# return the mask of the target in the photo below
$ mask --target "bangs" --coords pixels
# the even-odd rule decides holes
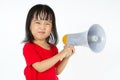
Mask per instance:
[[[40,10],[42,11],[36,11],[34,15],[34,18],[38,20],[40,19],[41,20],[48,20],[52,21],[53,17],[52,19],[52,13],[49,12],[44,10]]]

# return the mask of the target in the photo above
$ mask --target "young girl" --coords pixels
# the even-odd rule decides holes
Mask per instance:
[[[25,44],[23,48],[23,54],[26,62],[26,66],[24,70],[24,75],[25,73],[26,80],[58,80],[58,79],[57,75],[61,73],[65,67],[70,57],[74,52],[74,48],[73,46],[69,46],[65,47],[64,48],[61,52],[58,53],[58,50],[56,46],[58,41],[58,37],[56,27],[55,19],[55,15],[53,11],[48,5],[38,4],[34,6],[33,6],[28,13],[26,21],[26,34],[25,41],[24,39]]]

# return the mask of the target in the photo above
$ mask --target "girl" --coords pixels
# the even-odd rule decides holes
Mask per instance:
[[[53,11],[48,5],[38,4],[34,6],[33,6],[28,13],[26,21],[26,34],[25,41],[24,39],[25,44],[23,48],[23,54],[26,62],[26,66],[24,70],[24,75],[25,73],[26,80],[58,80],[58,79],[57,75],[61,73],[65,67],[70,57],[74,52],[74,48],[73,46],[69,46],[65,47],[64,48],[61,52],[58,53],[58,50],[56,46],[58,41],[58,37],[56,27],[55,19],[55,15]]]

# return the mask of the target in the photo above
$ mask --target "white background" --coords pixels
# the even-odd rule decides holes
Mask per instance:
[[[59,50],[61,50],[63,46],[62,40],[62,36],[67,33],[71,33],[82,32],[87,31],[92,24],[100,24],[104,29],[106,33],[106,45],[103,51],[97,54],[93,52],[87,47],[80,46],[74,47],[76,48],[76,52],[75,53],[71,58],[68,64],[63,72],[59,75],[59,79],[62,80],[120,80],[120,47],[119,49],[120,43],[120,35],[119,37],[120,31],[120,1],[118,0],[0,0],[0,80],[25,80],[25,78],[23,72],[25,66],[25,62],[22,51],[23,45],[22,40],[24,39],[25,31],[24,32],[25,26],[26,16],[28,11],[32,6],[36,4],[41,3],[47,4],[52,7],[56,15],[56,19],[57,27],[59,35],[59,42],[58,46]]]

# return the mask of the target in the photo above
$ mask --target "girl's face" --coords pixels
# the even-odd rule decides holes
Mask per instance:
[[[50,20],[40,20],[40,18],[36,19],[37,18],[33,18],[31,22],[30,28],[31,32],[34,37],[35,40],[46,40],[46,38],[50,35],[52,28],[52,21]]]

